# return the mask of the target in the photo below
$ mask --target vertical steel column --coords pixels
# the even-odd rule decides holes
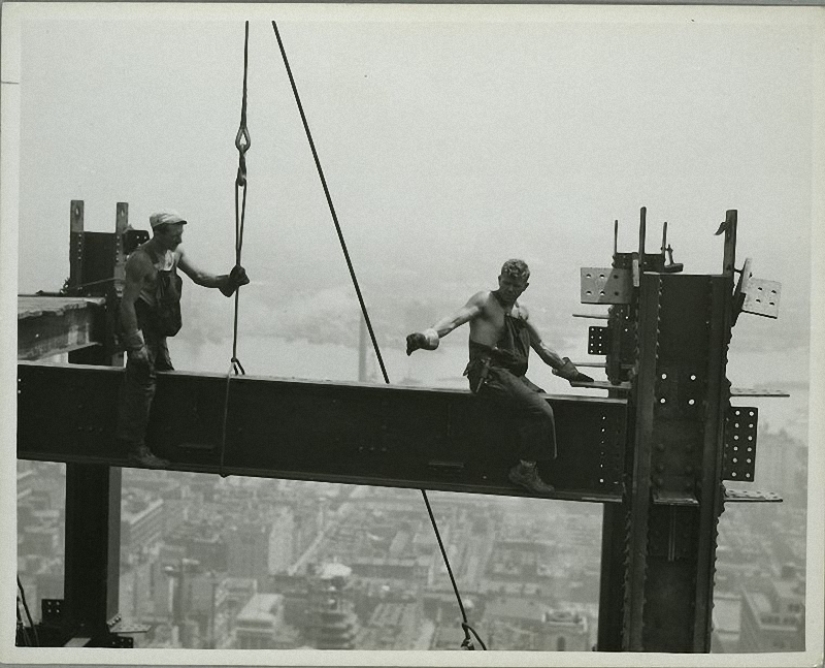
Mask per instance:
[[[645,596],[647,591],[648,521],[651,496],[651,464],[655,393],[661,277],[657,274],[642,274],[640,278],[640,287],[638,329],[639,348],[637,373],[632,400],[636,415],[634,456],[632,470],[631,488],[629,492],[629,523],[626,550],[625,597],[623,649],[631,651],[641,651],[645,649],[643,641]]]
[[[70,265],[69,286],[76,286],[81,285],[83,281],[82,276],[83,248],[84,218],[84,202],[81,200],[72,200],[70,204]]]
[[[597,651],[622,651],[624,596],[625,553],[626,535],[625,525],[627,513],[627,507],[624,503],[620,505],[605,503],[603,507],[599,605]]]
[[[129,225],[128,212],[129,204],[124,202],[119,202],[116,206],[116,228],[115,232],[116,242],[116,253],[114,269],[114,277],[116,286],[125,279],[125,271],[126,255],[124,249],[123,237]]]
[[[733,293],[737,213],[728,210],[722,229],[725,233],[723,276],[686,276],[664,273],[663,258],[644,254],[646,210],[641,211],[638,260],[634,255],[634,283],[639,293],[627,310],[628,325],[637,333],[635,377],[629,403],[626,490],[622,507],[605,508],[604,517],[598,650],[607,651],[709,652],[710,648],[718,518],[724,509],[723,469],[725,417],[730,404],[730,384],[726,377],[727,353],[733,321]],[[631,330],[623,330],[620,335],[626,344]]]
[[[733,320],[732,304],[738,215],[736,210],[727,210],[724,226],[724,250],[722,279],[713,282],[711,299],[707,408],[701,486],[698,491],[700,498],[699,541],[697,560],[696,607],[694,630],[694,652],[710,652],[715,565],[719,518],[724,509],[723,464],[725,416],[730,405],[730,383],[726,376],[727,357]]]
[[[66,467],[65,558],[64,571],[64,630],[67,635],[93,638],[108,633],[108,622],[118,613],[121,489],[121,469],[104,466],[74,464],[68,463]],[[71,202],[70,287],[82,285],[84,281],[84,265],[99,258],[86,258],[84,254],[84,201],[75,200]],[[118,362],[118,357],[113,358],[110,351],[103,347],[94,347],[69,353],[69,363],[112,365]],[[118,231],[122,221],[118,218]]]

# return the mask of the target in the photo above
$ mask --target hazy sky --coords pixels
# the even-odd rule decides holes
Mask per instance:
[[[355,300],[270,22],[277,19],[341,224],[375,320],[394,318],[389,301],[459,306],[477,289],[492,287],[502,260],[521,255],[533,268],[532,286],[524,298],[552,334],[582,325],[569,317],[578,308],[579,266],[609,266],[614,218],[620,220],[620,251],[637,248],[639,208],[648,207],[648,248],[658,248],[665,219],[676,256],[692,273],[719,272],[723,243],[713,235],[727,208],[740,210],[739,257],[752,256],[756,276],[783,282],[781,321],[759,320],[759,334],[796,346],[807,322],[812,194],[813,60],[815,22],[794,8],[724,10],[712,7],[619,9],[558,7],[441,9],[364,7],[299,13],[285,7],[159,9],[110,7],[91,13],[45,7],[20,21],[20,69],[3,77],[21,81],[19,291],[57,290],[68,273],[68,215],[70,199],[85,199],[88,230],[113,230],[116,201],[129,201],[131,224],[148,229],[148,215],[160,207],[175,207],[191,221],[183,244],[205,267],[224,272],[233,262],[235,149],[233,143],[239,120],[244,20],[250,19],[249,124],[252,140],[244,262],[254,280],[243,298],[258,327],[300,327],[308,303],[331,311]],[[229,313],[229,305],[212,296],[209,315]]]

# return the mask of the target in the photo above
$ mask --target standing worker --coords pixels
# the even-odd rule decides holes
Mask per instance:
[[[512,259],[505,262],[498,278],[498,290],[477,292],[457,313],[440,320],[428,330],[411,334],[407,337],[407,356],[418,349],[435,350],[441,338],[465,323],[470,322],[469,343],[469,362],[463,374],[468,377],[472,394],[489,399],[495,412],[515,417],[520,440],[519,461],[508,473],[509,480],[535,494],[553,493],[553,487],[541,480],[536,462],[556,459],[557,451],[554,416],[543,390],[526,378],[529,350],[531,346],[543,361],[553,368],[553,373],[571,382],[592,382],[592,378],[581,373],[567,357],[562,358],[544,343],[540,334],[529,318],[528,309],[517,300],[528,286],[530,271],[524,260]]]
[[[228,275],[214,275],[195,267],[180,245],[186,221],[174,211],[166,210],[149,216],[153,237],[134,251],[127,260],[125,282],[119,313],[128,359],[120,393],[116,436],[126,446],[130,461],[151,468],[165,468],[169,462],[156,456],[146,445],[145,439],[150,411],[156,388],[156,372],[173,370],[166,339],[179,331],[182,323],[180,305],[182,282],[176,271],[178,267],[198,285],[218,289],[229,298],[240,286],[248,284],[249,280],[243,267],[236,265]]]

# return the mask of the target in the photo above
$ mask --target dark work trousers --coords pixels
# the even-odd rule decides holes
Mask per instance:
[[[491,365],[486,379],[478,389],[478,396],[490,402],[494,410],[499,409],[515,421],[520,439],[520,447],[517,454],[520,459],[527,461],[543,461],[555,459],[557,455],[557,449],[554,414],[541,389],[524,376],[517,376],[502,367]],[[471,389],[474,385],[471,373]]]
[[[138,326],[141,331],[148,354],[148,363],[136,362],[128,358],[123,382],[120,389],[117,427],[116,436],[132,444],[144,444],[150,412],[156,389],[157,371],[173,370],[165,336],[160,335],[149,324],[149,306],[138,299],[135,304],[138,317]]]

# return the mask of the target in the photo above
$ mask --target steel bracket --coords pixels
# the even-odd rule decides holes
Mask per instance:
[[[595,326],[590,326],[588,338],[588,354],[595,355],[603,355],[607,354],[609,350],[610,334],[609,327]]]
[[[724,501],[727,502],[782,502],[782,498],[779,494],[771,492],[766,492],[755,490],[739,490],[725,489]]]
[[[755,470],[758,411],[756,407],[737,407],[729,407],[725,421],[725,437],[723,457],[723,479],[738,481],[753,481]]]
[[[581,303],[604,304],[627,304],[631,302],[632,294],[632,279],[630,270],[618,268],[591,268],[586,267],[581,269]]]
[[[744,312],[776,319],[779,315],[779,303],[781,295],[781,283],[774,281],[751,278],[746,281],[745,291],[745,298],[742,310]]]

